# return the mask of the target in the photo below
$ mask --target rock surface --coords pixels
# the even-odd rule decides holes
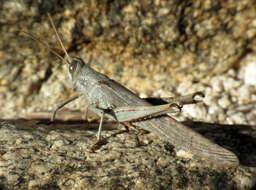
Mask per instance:
[[[250,131],[256,130],[245,126],[237,126],[232,129],[226,129],[226,132],[222,130],[223,127],[228,128],[228,126],[224,126],[217,128],[203,124],[204,130],[204,134],[207,134],[205,128],[212,129],[209,133],[213,133],[228,137],[229,145],[234,143],[242,165],[237,168],[220,168],[211,166],[206,162],[187,159],[186,155],[175,156],[173,149],[170,144],[165,142],[153,134],[137,134],[132,132],[128,132],[121,128],[113,127],[114,124],[104,125],[103,136],[107,138],[107,142],[98,150],[94,153],[90,153],[90,149],[96,141],[95,135],[96,131],[96,124],[79,122],[61,122],[51,125],[39,124],[39,120],[28,120],[21,119],[17,120],[5,120],[0,122],[1,150],[0,166],[1,186],[4,189],[146,189],[245,189],[249,189],[254,185],[256,173],[254,169],[255,165],[255,151],[249,152],[247,148],[252,150],[256,146],[256,142],[250,136],[254,134]],[[243,160],[246,156],[251,157],[247,160]],[[224,141],[223,137],[216,142]]]
[[[256,94],[255,87],[256,39],[256,9],[254,1],[209,1],[170,1],[164,0],[148,1],[17,1],[2,1],[0,8],[0,116],[2,120],[0,124],[0,189],[84,189],[208,189],[252,189],[256,182],[256,168],[255,135],[256,115],[255,108]],[[214,168],[198,161],[184,158],[177,158],[169,144],[152,134],[136,135],[131,132],[112,135],[123,130],[110,125],[110,130],[103,130],[103,136],[111,136],[108,143],[93,155],[89,153],[90,148],[95,142],[94,122],[90,124],[62,122],[52,126],[40,124],[33,117],[49,118],[49,111],[53,110],[59,102],[70,97],[72,93],[66,75],[67,71],[65,66],[47,50],[20,32],[25,31],[35,34],[55,48],[59,48],[56,38],[47,18],[47,12],[51,13],[57,28],[62,37],[64,44],[71,56],[81,57],[95,69],[118,81],[142,97],[155,96],[172,96],[185,95],[197,91],[204,91],[206,96],[203,104],[184,106],[182,114],[176,118],[182,121],[190,119],[203,122],[197,130],[218,143],[234,150],[241,162],[241,166],[231,170]],[[86,102],[81,98],[67,106],[70,110],[84,111]],[[64,114],[58,116],[60,120],[81,119],[79,115],[72,113],[70,117]],[[220,128],[204,132],[207,123],[219,123]],[[26,116],[27,120],[17,119]]]

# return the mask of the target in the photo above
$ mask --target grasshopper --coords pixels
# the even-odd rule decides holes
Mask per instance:
[[[50,14],[47,15],[54,30],[59,43],[66,57],[66,59],[59,54],[46,43],[37,38],[31,34],[24,32],[33,39],[46,46],[49,50],[63,61],[68,66],[68,76],[70,80],[72,89],[78,92],[77,95],[70,98],[59,105],[52,114],[51,121],[54,121],[57,111],[67,104],[71,102],[79,97],[83,96],[87,104],[86,110],[89,109],[100,116],[100,121],[97,136],[98,142],[100,139],[104,118],[119,122],[127,127],[129,125],[137,127],[153,133],[161,137],[174,145],[177,149],[181,149],[186,151],[197,157],[218,165],[225,166],[237,166],[240,162],[234,153],[216,144],[205,138],[191,129],[173,119],[168,113],[174,113],[180,110],[184,104],[194,103],[198,102],[202,98],[203,94],[199,92],[184,97],[165,99],[166,103],[161,105],[154,105],[141,98],[117,82],[96,71],[84,63],[83,59],[70,57],[61,40]]]

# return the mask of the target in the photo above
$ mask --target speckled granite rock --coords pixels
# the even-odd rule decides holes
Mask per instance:
[[[164,142],[152,134],[146,134],[140,135],[117,128],[112,125],[105,125],[103,134],[107,139],[107,143],[99,150],[95,153],[90,153],[90,148],[95,142],[96,125],[92,124],[86,124],[79,122],[60,123],[53,125],[38,124],[37,120],[6,120],[0,122],[0,154],[1,152],[0,162],[1,188],[6,189],[116,189],[222,189],[250,189],[255,181],[256,171],[245,162],[247,166],[240,166],[237,168],[223,169],[211,167],[205,162],[198,162],[183,158],[177,159],[170,145]],[[252,143],[251,148],[256,145],[256,142],[239,139],[232,143],[238,143],[237,146]],[[246,155],[255,154],[255,152],[246,153]],[[243,131],[248,131],[244,126]],[[244,152],[240,149],[241,154]],[[212,127],[208,126],[208,130]]]
[[[91,59],[91,66],[123,84],[141,96],[163,96],[184,95],[200,90],[206,92],[205,104],[185,106],[179,119],[184,120],[190,119],[207,122],[237,125],[256,125],[255,97],[256,81],[255,77],[256,69],[255,39],[256,31],[256,9],[254,1],[209,1],[168,1],[164,0],[152,1],[29,1],[10,1],[1,2],[0,10],[0,118],[13,119],[26,115],[30,116],[38,112],[51,110],[62,100],[68,98],[72,94],[66,76],[66,69],[55,56],[50,55],[48,51],[27,37],[19,35],[21,30],[28,31],[39,36],[54,47],[58,47],[46,14],[50,12],[69,52],[73,56],[79,56],[87,62]],[[84,188],[87,184],[89,189],[105,188],[150,189],[172,188],[179,189],[221,189],[250,189],[255,183],[255,166],[246,164],[234,172],[211,169],[207,166],[201,167],[177,159],[163,148],[163,140],[152,141],[158,146],[141,146],[131,145],[141,154],[122,150],[123,140],[118,136],[113,139],[114,143],[107,145],[115,148],[105,148],[96,155],[83,154],[82,150],[86,153],[95,138],[89,138],[87,133],[91,132],[75,129],[45,131],[44,127],[38,126],[34,120],[19,122],[5,120],[1,125],[1,147],[0,152],[1,168],[0,187],[7,189],[48,188],[57,189]],[[241,160],[255,161],[255,153],[252,146],[255,142],[255,132],[250,132],[247,136],[250,140],[233,147]],[[84,110],[86,104],[82,98],[66,107],[75,110]],[[32,129],[22,130],[17,129],[28,125],[36,128],[34,134]],[[126,141],[135,142],[133,135],[125,134]],[[109,159],[104,159],[106,151],[112,152]],[[55,132],[60,141],[49,138]],[[130,163],[127,154],[137,157]],[[164,162],[163,168],[158,166],[157,162]],[[240,142],[238,136],[233,138],[234,142]],[[67,157],[69,151],[77,153]],[[154,153],[144,149],[155,149]],[[60,152],[50,149],[56,147]],[[62,151],[62,147],[71,149]],[[80,146],[74,143],[85,143]],[[52,161],[51,156],[57,160]],[[25,149],[19,148],[24,145]],[[20,140],[15,139],[19,136]]]

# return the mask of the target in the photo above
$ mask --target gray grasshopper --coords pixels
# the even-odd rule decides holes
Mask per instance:
[[[175,113],[185,104],[197,102],[202,97],[202,93],[198,92],[184,97],[165,99],[167,103],[160,105],[154,105],[143,99],[142,99],[126,88],[117,82],[96,71],[83,62],[83,60],[79,58],[73,58],[69,56],[60,38],[50,15],[48,15],[52,26],[55,32],[59,42],[66,56],[65,59],[61,56],[46,43],[37,38],[31,34],[24,32],[32,38],[48,47],[50,51],[59,57],[68,67],[68,73],[72,86],[73,90],[78,91],[77,95],[70,98],[58,106],[53,113],[51,120],[54,121],[57,111],[70,102],[82,96],[84,97],[87,104],[86,110],[89,109],[101,117],[97,135],[97,139],[100,140],[103,121],[105,117],[111,120],[116,121],[126,126],[134,126],[151,132],[161,137],[174,145],[177,149],[181,149],[197,157],[218,165],[225,166],[237,166],[239,161],[235,154],[228,150],[223,148],[200,135],[184,125],[178,122],[168,115],[167,113]]]

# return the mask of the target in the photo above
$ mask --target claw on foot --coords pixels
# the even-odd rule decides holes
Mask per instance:
[[[95,153],[96,150],[100,149],[103,145],[107,144],[107,140],[106,139],[102,139],[100,140],[92,146],[89,152],[91,153]]]

